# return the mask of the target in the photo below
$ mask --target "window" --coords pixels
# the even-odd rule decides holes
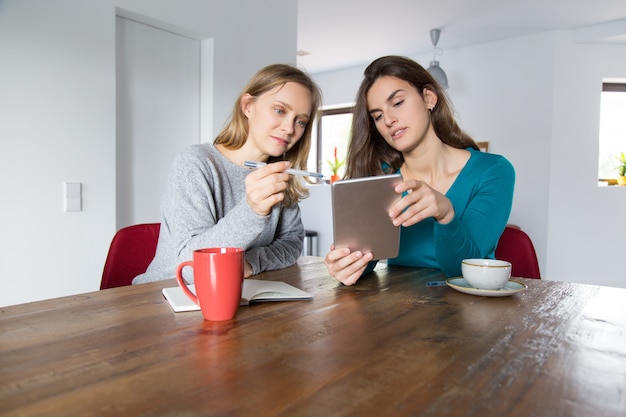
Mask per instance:
[[[622,152],[626,152],[626,82],[604,82],[601,97],[599,147],[598,178],[602,180],[614,180],[618,175],[616,168],[617,164],[617,158]]]
[[[316,171],[322,173],[325,178],[329,178],[332,173],[328,161],[334,159],[334,149],[337,148],[337,159],[344,161],[346,159],[351,130],[352,118],[352,107],[345,106],[338,108],[331,108],[322,110],[321,115],[318,120],[316,126],[316,132],[313,132],[314,139],[312,145],[312,151],[309,160],[309,166],[314,165]],[[343,176],[345,168],[345,163],[338,172],[338,175]]]

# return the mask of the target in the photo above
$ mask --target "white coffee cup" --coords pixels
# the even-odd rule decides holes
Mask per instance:
[[[510,279],[511,273],[511,263],[507,261],[490,259],[466,259],[462,261],[462,271],[463,277],[473,288],[488,290],[500,290],[506,282]]]

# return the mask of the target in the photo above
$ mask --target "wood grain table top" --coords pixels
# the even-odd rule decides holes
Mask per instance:
[[[484,297],[461,293],[447,286],[427,287],[426,282],[444,279],[440,271],[380,265],[374,273],[348,288],[329,276],[321,258],[304,256],[292,268],[264,273],[254,278],[283,281],[314,294],[313,300],[259,303],[239,308],[236,318],[223,322],[206,322],[199,312],[174,313],[162,295],[161,288],[176,285],[174,280],[111,289],[8,307],[0,308],[0,416],[289,416],[542,416],[593,417],[626,415],[626,289],[622,289],[543,280],[520,279],[529,289],[508,297]]]

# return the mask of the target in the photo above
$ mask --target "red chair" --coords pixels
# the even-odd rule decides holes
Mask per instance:
[[[147,224],[139,224],[126,227],[118,230],[112,240],[104,266],[100,289],[104,289],[123,286],[130,285],[134,277],[146,271],[147,268],[155,255],[160,228],[160,223],[151,223]]]
[[[495,251],[495,255],[497,259],[505,260],[511,262],[512,266],[512,276],[517,277],[541,279],[539,266],[534,246],[529,236],[517,226],[507,225],[499,241]]]

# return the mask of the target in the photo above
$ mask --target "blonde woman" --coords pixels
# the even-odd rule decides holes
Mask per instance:
[[[302,177],[285,173],[288,168],[305,169],[311,142],[311,129],[314,117],[321,103],[321,92],[309,76],[291,65],[276,64],[265,67],[255,74],[236,100],[229,122],[213,143],[194,145],[183,151],[174,161],[161,207],[161,227],[156,254],[147,271],[134,279],[133,284],[173,278],[178,264],[192,258],[192,252],[198,248],[227,246],[244,248],[246,252],[244,274],[246,278],[264,271],[284,268],[294,264],[301,252],[305,232],[301,221],[298,201],[306,195],[307,190]],[[268,164],[252,171],[244,166],[245,161],[264,162]]]

